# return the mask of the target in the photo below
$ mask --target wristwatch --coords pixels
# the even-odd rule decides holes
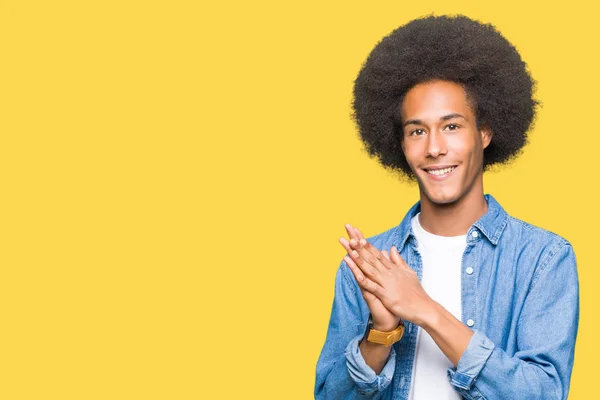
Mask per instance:
[[[386,346],[390,346],[401,339],[403,335],[405,327],[403,322],[401,319],[397,328],[393,330],[388,332],[380,331],[373,329],[373,322],[372,317],[373,316],[369,315],[369,319],[367,325],[364,337],[368,341],[374,343],[382,344]]]

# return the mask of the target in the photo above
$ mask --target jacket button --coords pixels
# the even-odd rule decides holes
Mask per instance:
[[[466,267],[466,273],[470,275],[474,272],[473,268],[472,267],[468,267],[467,269]]]
[[[473,231],[471,235],[472,235],[472,237],[476,238],[478,237],[478,233],[477,231]]]
[[[474,321],[472,319],[468,319],[467,321],[467,325],[470,327],[472,327],[474,325]]]

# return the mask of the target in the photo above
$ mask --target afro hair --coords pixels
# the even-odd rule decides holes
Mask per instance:
[[[353,118],[356,123],[362,140],[369,155],[377,157],[382,165],[411,180],[415,178],[401,150],[402,130],[400,118],[401,103],[407,91],[419,83],[435,80],[453,81],[462,85],[476,116],[478,127],[486,126],[493,132],[492,141],[484,151],[483,169],[487,170],[491,165],[506,163],[518,155],[527,142],[527,132],[532,125],[538,102],[532,98],[535,83],[516,49],[490,24],[484,24],[461,15],[455,16],[429,16],[414,20],[398,28],[379,42],[372,51],[363,65],[354,83]]]

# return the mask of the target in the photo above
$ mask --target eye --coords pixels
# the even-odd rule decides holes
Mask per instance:
[[[444,130],[448,130],[452,131],[458,129],[460,126],[456,124],[449,124],[444,127]]]
[[[416,129],[409,132],[409,136],[420,136],[426,132],[424,130],[419,128],[420,129]]]

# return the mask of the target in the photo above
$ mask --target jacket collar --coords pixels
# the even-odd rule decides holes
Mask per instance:
[[[488,205],[488,211],[478,220],[477,220],[469,230],[469,235],[476,227],[492,244],[497,245],[501,235],[507,223],[508,215],[499,203],[495,200],[493,196],[485,193],[484,197]],[[411,222],[412,218],[420,212],[420,202],[418,202],[411,207],[402,221],[396,228],[396,234],[395,241],[398,249],[403,248],[410,235],[414,236]]]

